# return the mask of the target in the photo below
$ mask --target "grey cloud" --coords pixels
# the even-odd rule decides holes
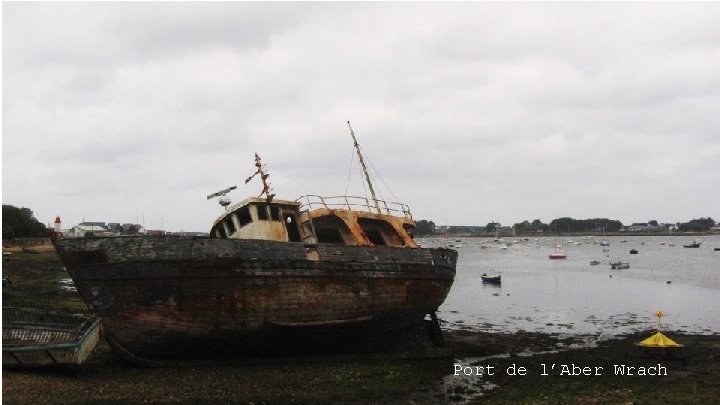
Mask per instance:
[[[345,191],[352,144],[345,121],[350,119],[367,156],[399,199],[411,204],[417,216],[451,224],[501,222],[569,215],[614,217],[629,222],[647,220],[646,215],[672,221],[716,214],[712,205],[720,196],[706,185],[718,182],[720,110],[719,35],[716,28],[720,7],[714,3],[4,3],[3,8],[3,199],[33,208],[43,220],[60,213],[72,221],[82,217],[126,221],[139,214],[164,219],[168,227],[204,230],[218,210],[202,198],[210,192],[242,181],[253,170],[252,153],[259,152],[271,168],[273,184],[285,199],[306,193],[337,194]],[[353,168],[351,192],[363,192],[357,167]],[[241,187],[236,198],[257,193],[253,184]],[[560,184],[561,194],[547,191]]]

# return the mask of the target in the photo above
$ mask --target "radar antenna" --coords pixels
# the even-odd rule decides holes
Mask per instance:
[[[261,161],[261,159],[257,152],[255,154],[255,165],[257,168],[256,172],[249,177],[245,180],[245,184],[251,181],[255,176],[259,174],[261,179],[263,183],[263,189],[258,198],[264,195],[266,196],[266,200],[269,204],[275,196],[272,192],[272,188],[268,180],[270,173],[267,173],[265,166]]]
[[[238,187],[236,186],[232,186],[230,187],[225,189],[214,193],[207,196],[207,200],[209,200],[216,197],[219,197],[219,204],[225,208],[227,210],[229,205],[231,204],[231,200],[224,196],[227,194],[231,191],[236,189]]]

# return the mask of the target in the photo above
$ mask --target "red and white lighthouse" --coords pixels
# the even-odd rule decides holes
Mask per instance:
[[[61,231],[61,220],[59,216],[60,215],[56,216],[54,223],[54,232],[56,233],[60,233]]]

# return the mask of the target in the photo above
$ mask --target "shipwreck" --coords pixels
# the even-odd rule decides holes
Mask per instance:
[[[183,356],[203,348],[268,348],[282,336],[329,337],[340,336],[344,339],[361,339],[379,335],[392,337],[421,325],[429,326],[431,340],[439,346],[442,338],[436,312],[445,299],[454,281],[458,252],[445,248],[421,248],[414,239],[415,225],[409,206],[376,198],[360,149],[350,129],[372,195],[368,197],[337,196],[325,197],[310,195],[293,200],[276,199],[268,182],[268,176],[260,157],[255,155],[256,172],[246,182],[257,176],[263,181],[263,192],[234,205],[225,196],[234,186],[207,197],[219,197],[223,212],[214,222],[207,237],[167,235],[151,235],[66,238],[56,234],[53,243],[89,310],[102,320],[105,338],[116,351],[132,357]]]

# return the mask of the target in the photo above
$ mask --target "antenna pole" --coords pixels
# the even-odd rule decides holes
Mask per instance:
[[[350,121],[347,121],[351,134],[352,138],[353,138],[354,146],[359,157],[359,160],[365,176],[366,180],[368,184],[375,207],[378,213],[381,213],[381,210],[369,175],[364,160],[363,156],[361,152],[360,147],[357,141],[353,130],[351,126]]]
[[[270,174],[265,172],[259,155],[255,152],[255,165],[257,168],[256,172],[245,180],[245,184],[252,180],[255,176],[259,174],[263,185],[263,189],[258,198],[264,194],[268,203],[270,203],[276,194],[272,194],[272,188],[267,180]]]

